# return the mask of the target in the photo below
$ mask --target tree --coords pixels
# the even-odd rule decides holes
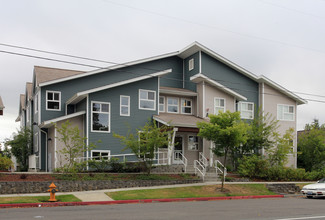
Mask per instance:
[[[241,144],[245,144],[247,140],[247,131],[249,126],[245,122],[241,121],[239,112],[233,112],[227,111],[224,113],[220,111],[218,115],[209,115],[210,122],[199,122],[197,125],[200,130],[198,136],[202,137],[214,143],[215,147],[212,151],[218,156],[224,156],[224,162],[226,166],[227,160],[228,153],[237,151]],[[224,186],[224,177],[222,183],[222,191]]]
[[[279,126],[278,127],[278,122],[272,115],[268,113],[264,114],[262,110],[258,109],[256,117],[251,121],[250,125],[250,129],[248,130],[247,137],[247,142],[242,146],[241,151],[241,155],[245,154],[249,154],[253,151],[254,151],[258,154],[263,149],[267,150],[269,149],[274,145],[276,137],[276,131]]]
[[[21,128],[23,129],[19,130],[17,134],[14,134],[14,136],[12,140],[7,140],[5,144],[5,145],[10,146],[11,146],[11,150],[12,154],[16,157],[18,163],[19,163],[21,172],[22,171],[27,171],[28,169],[28,157],[31,153],[32,139],[32,134],[30,129],[26,128]]]
[[[55,137],[57,140],[63,144],[63,147],[57,152],[60,153],[63,157],[63,158],[66,162],[66,163],[63,167],[70,171],[74,168],[77,162],[76,159],[81,156],[86,152],[94,148],[94,144],[90,144],[88,147],[86,142],[87,138],[81,136],[79,128],[77,126],[73,127],[72,126],[68,119],[59,128],[56,124],[55,127],[59,135]]]
[[[290,127],[283,136],[280,136],[277,132],[275,135],[275,146],[267,150],[268,154],[268,159],[270,163],[271,166],[275,166],[284,167],[284,166],[288,161],[288,156],[287,156],[291,151],[292,153],[293,141],[293,137],[294,129]]]
[[[305,130],[298,138],[298,166],[304,168],[308,171],[318,170],[324,168],[325,164],[325,134],[324,125],[319,126],[318,120],[314,120],[313,124],[306,124]]]
[[[120,135],[114,133],[113,137],[119,138],[125,147],[124,150],[129,149],[143,162],[146,168],[148,174],[150,174],[152,166],[155,156],[155,152],[160,148],[166,146],[169,142],[169,138],[171,134],[172,130],[171,128],[164,125],[158,127],[156,121],[155,120],[147,122],[143,127],[136,129],[136,134],[129,133],[125,136]]]

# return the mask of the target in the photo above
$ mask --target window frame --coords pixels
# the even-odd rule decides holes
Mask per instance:
[[[226,99],[224,98],[214,97],[214,114],[217,115],[219,114],[219,111],[216,111],[216,108],[222,108],[223,110],[223,114],[226,110]],[[223,100],[224,102],[224,106],[223,107],[219,106],[216,106],[216,100]]]
[[[91,101],[91,107],[90,105],[91,109],[91,132],[106,133],[110,133],[111,131],[111,106],[110,102],[95,101]],[[108,131],[104,131],[96,130],[93,129],[93,113],[104,114],[108,114]],[[101,111],[99,112],[95,111],[94,113],[93,108],[93,103],[102,104],[107,104],[109,105],[108,110],[108,112],[101,112]]]
[[[189,151],[199,151],[199,142],[200,144],[199,137],[197,135],[191,134],[189,135],[188,136],[187,140],[188,144],[187,142],[188,148],[187,146],[188,150]],[[190,149],[191,144],[190,146],[190,137],[195,137],[197,138],[197,142],[193,141],[193,143],[194,145],[191,146],[193,146],[197,146],[196,147],[195,149],[191,148]]]
[[[130,116],[130,96],[122,95],[120,95],[120,116]],[[122,98],[127,98],[128,100],[128,104],[126,105],[122,105]],[[122,111],[122,107],[127,107],[128,111],[127,114],[123,114]]]
[[[96,160],[101,160],[102,159],[102,155],[101,154],[104,153],[108,153],[107,161],[108,160],[110,160],[111,154],[111,150],[91,150],[91,157],[92,161],[93,159]],[[94,152],[99,153],[100,153],[100,157],[101,158],[95,159],[94,159],[93,154]]]
[[[295,121],[295,107],[294,105],[284,104],[277,104],[277,120],[281,121]],[[283,109],[282,114],[280,118],[279,112],[279,108],[280,106],[283,107],[288,107],[289,110],[291,106],[293,109],[293,113],[287,112],[286,113]],[[284,116],[285,114],[289,114],[293,116],[293,119],[292,120],[290,119],[285,119]]]
[[[193,113],[193,100],[188,98],[181,98],[180,108],[181,110],[181,114],[192,115]],[[186,101],[190,101],[191,103],[191,105],[189,106],[184,106],[182,105],[184,100]],[[191,110],[191,112],[189,113],[183,112],[183,107],[184,109],[186,108],[190,108]]]
[[[241,112],[240,113],[241,119],[246,119],[253,120],[254,118],[254,102],[243,102],[241,101],[237,103],[237,111]],[[251,104],[252,106],[252,110],[242,110],[242,104],[249,104],[247,105]],[[252,112],[252,118],[243,117],[242,113],[243,111],[248,112]],[[240,104],[240,108],[239,106]]]
[[[61,91],[58,91],[46,90],[46,110],[51,111],[61,111]],[[54,93],[58,93],[59,95],[59,99],[58,101],[54,100],[48,100],[48,93],[53,93],[53,97],[54,97]],[[54,109],[48,108],[48,103],[51,102],[58,102],[59,104],[59,109]]]
[[[35,135],[35,144],[33,148],[33,153],[35,153],[39,151],[39,132],[36,132]]]
[[[38,92],[35,96],[34,101],[34,112],[35,114],[38,113],[39,109],[39,94]]]
[[[138,95],[139,109],[144,110],[155,111],[156,109],[156,91],[154,90],[139,89]],[[147,93],[152,92],[154,93],[154,100],[150,100],[147,98],[148,99],[141,99],[141,93],[142,91],[149,92]],[[154,102],[153,108],[145,108],[141,107],[141,102],[142,100],[145,101],[153,101],[153,104]]]
[[[166,111],[165,106],[166,100],[165,96],[159,96],[159,112],[167,112]],[[160,98],[164,99],[163,100],[163,104],[160,103]],[[163,110],[162,111],[160,110],[160,106],[163,106]]]
[[[179,114],[179,106],[180,102],[179,104],[179,98],[177,97],[167,97],[167,113],[178,114]],[[170,106],[168,102],[168,99],[177,99],[177,107],[177,112],[170,112],[169,110],[169,106]],[[176,105],[170,105],[172,106],[176,106]]]
[[[189,61],[188,66],[188,70],[191,71],[194,69],[194,58],[193,58],[189,59],[188,63]]]

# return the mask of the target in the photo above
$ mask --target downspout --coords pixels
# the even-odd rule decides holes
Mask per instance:
[[[262,84],[261,99],[261,103],[262,101],[261,105],[262,107],[261,111],[262,109],[262,115],[264,119],[264,112],[265,108],[264,103],[265,102],[264,99],[265,98],[264,95],[264,81]],[[262,156],[264,157],[265,152],[264,145],[262,148]]]
[[[41,129],[40,130],[41,132],[45,134],[45,141],[46,139],[45,144],[45,171],[48,172],[48,154],[47,156],[48,150],[48,136],[47,132],[46,132]],[[41,139],[42,141],[42,138]]]

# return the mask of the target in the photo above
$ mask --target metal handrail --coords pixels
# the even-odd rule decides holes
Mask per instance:
[[[199,161],[202,162],[205,167],[209,166],[208,165],[208,161],[207,159],[203,154],[203,152],[200,152],[199,155]]]
[[[206,174],[206,169],[204,165],[198,160],[194,160],[194,168],[195,174],[197,174],[197,170],[201,175],[204,182],[204,178]]]
[[[223,177],[224,179],[227,174],[227,169],[219,160],[215,160],[216,175],[218,176],[219,175],[218,172],[219,170],[223,175]],[[218,167],[218,163],[223,169],[223,170]]]

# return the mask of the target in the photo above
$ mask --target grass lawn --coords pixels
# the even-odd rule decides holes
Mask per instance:
[[[48,202],[48,201],[50,197],[48,196],[25,196],[21,197],[0,197],[0,204],[7,204],[24,203],[39,203]],[[58,201],[59,202],[78,202],[82,201],[73,195],[59,195],[61,196],[56,196],[56,198]]]
[[[181,198],[204,197],[211,197],[234,196],[257,195],[277,195],[266,188],[264,184],[239,184],[237,185],[226,185],[224,192],[221,192],[220,185],[197,186],[185,187],[170,188],[158,189],[139,190],[123,191],[105,193],[115,200],[143,199],[148,199],[171,198]]]

